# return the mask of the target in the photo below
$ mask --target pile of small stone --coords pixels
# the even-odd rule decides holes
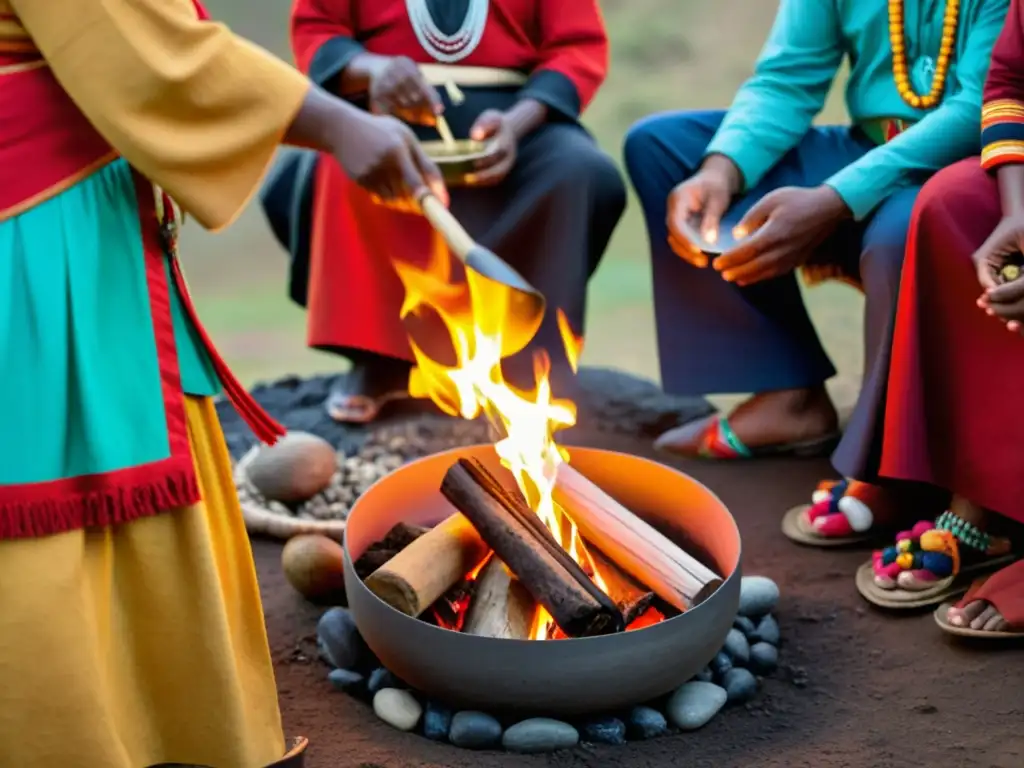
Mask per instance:
[[[574,747],[580,742],[617,745],[649,739],[680,731],[691,731],[703,727],[728,704],[746,704],[757,694],[760,679],[773,673],[778,665],[779,626],[772,613],[779,599],[779,589],[771,579],[755,576],[742,579],[739,612],[723,647],[709,666],[662,701],[634,707],[627,712],[615,713],[571,723],[542,717],[509,722],[482,711],[456,711],[415,691],[382,666],[364,642],[350,613],[344,608],[332,608],[322,616],[318,626],[318,642],[321,657],[333,668],[327,678],[334,688],[371,703],[376,716],[401,731],[416,731],[428,739],[468,749],[500,749],[520,753],[550,752]]]
[[[298,456],[292,460],[296,465],[295,469],[275,464],[278,446],[253,447],[236,465],[235,480],[240,499],[280,515],[306,520],[345,520],[357,498],[378,480],[406,463],[443,450],[489,441],[488,425],[483,420],[469,421],[432,415],[422,415],[405,421],[383,425],[368,432],[365,441],[350,454],[313,435],[298,432],[308,438],[308,457]],[[335,454],[334,468],[329,477],[324,476],[325,486],[309,495],[296,489],[295,470],[308,466],[318,448],[314,441],[319,441]],[[260,471],[266,465],[268,471]]]

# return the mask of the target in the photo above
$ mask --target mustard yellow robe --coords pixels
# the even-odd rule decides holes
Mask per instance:
[[[39,538],[0,541],[0,766],[16,768],[141,768],[167,762],[227,768],[260,768],[281,759],[285,751],[273,672],[251,552],[232,482],[229,458],[210,399],[184,395],[189,437],[203,501],[113,527],[77,530]],[[42,54],[35,66],[49,67],[80,110],[124,159],[173,196],[188,214],[212,230],[228,225],[245,205],[308,91],[305,77],[217,23],[199,21],[192,0],[0,0],[0,51]],[[14,70],[0,61],[0,78]]]

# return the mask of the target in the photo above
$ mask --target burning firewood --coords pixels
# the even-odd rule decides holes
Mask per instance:
[[[443,522],[416,539],[365,579],[366,587],[383,601],[409,616],[418,616],[480,564],[490,550],[472,524],[462,515],[454,514]]]
[[[561,630],[571,637],[583,637],[622,631],[625,627],[621,612],[612,600],[597,587],[555,539],[518,492],[508,490],[476,460],[459,459],[448,471],[441,485],[441,492],[473,525],[485,541],[551,616]]]
[[[721,584],[721,578],[651,526],[621,505],[587,478],[567,464],[559,466],[557,483],[554,490],[554,499],[574,522],[584,540],[593,544],[621,569],[646,586],[667,603],[682,611],[700,603]]]
[[[596,576],[609,596],[616,604],[622,613],[624,622],[627,627],[650,607],[655,598],[654,594],[623,571],[595,547],[591,545],[586,548]]]
[[[465,633],[479,636],[504,639],[529,639],[534,616],[536,612],[536,602],[524,585],[512,575],[503,562],[498,557],[492,557],[477,578],[476,588],[462,629]]]

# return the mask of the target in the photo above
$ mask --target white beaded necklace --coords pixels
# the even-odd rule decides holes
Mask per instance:
[[[470,0],[466,15],[459,29],[452,35],[445,34],[438,28],[431,15],[426,0],[406,0],[407,12],[418,41],[424,50],[438,62],[450,64],[466,58],[475,50],[482,38],[486,24],[489,8],[489,0]]]

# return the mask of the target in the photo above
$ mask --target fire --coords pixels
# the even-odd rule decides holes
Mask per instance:
[[[520,390],[505,382],[501,368],[502,339],[516,319],[509,310],[510,296],[508,289],[468,271],[464,281],[456,279],[453,262],[440,238],[435,238],[435,245],[425,268],[400,260],[394,264],[406,291],[401,314],[408,328],[432,328],[436,339],[439,319],[451,341],[451,349],[425,349],[413,329],[409,339],[416,363],[410,378],[410,392],[416,397],[429,398],[450,415],[472,420],[483,413],[502,435],[494,447],[504,466],[510,471],[528,503],[564,548],[590,575],[595,572],[574,524],[554,502],[552,496],[559,466],[570,459],[567,452],[555,443],[554,433],[576,424],[576,406],[571,400],[554,398],[549,381],[550,360],[539,355],[534,364],[535,386],[532,392]],[[575,336],[561,309],[556,317],[568,358],[575,370],[583,342]],[[555,625],[545,609],[539,606],[531,635],[534,640],[551,637]],[[594,582],[604,590],[599,579]]]

